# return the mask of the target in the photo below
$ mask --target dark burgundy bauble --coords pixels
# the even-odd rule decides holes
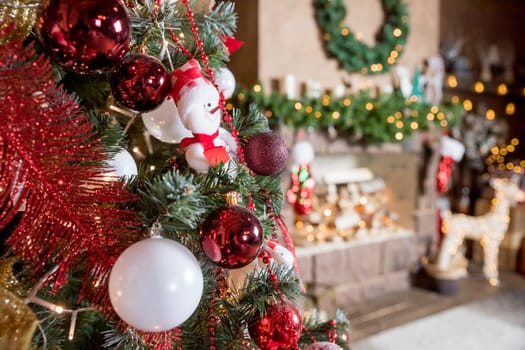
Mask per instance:
[[[36,26],[36,32],[44,48],[49,52],[53,60],[65,68],[82,74],[99,73],[110,70],[123,60],[128,51],[131,38],[130,20],[124,7],[119,0],[50,0],[48,5],[41,13]]]
[[[138,53],[127,56],[120,66],[114,69],[110,78],[110,84],[112,93],[115,98],[120,104],[136,111],[145,112],[153,110],[163,102],[171,89],[171,81],[168,73],[162,62],[158,59],[149,55]]]
[[[258,255],[263,242],[263,230],[259,221],[255,215],[246,208],[236,205],[231,205],[213,211],[205,220],[201,226],[201,245],[204,252],[207,257],[216,264],[221,267],[231,269],[240,268],[247,265],[253,261]]]
[[[285,141],[277,134],[273,132],[265,132],[254,135],[245,146],[244,153],[246,161],[248,167],[257,174],[266,176],[271,175],[275,175],[282,171],[286,165],[288,157],[288,150]]]
[[[296,349],[298,341],[301,335],[302,323],[299,311],[288,301],[284,301],[268,308],[264,316],[251,321],[248,326],[250,336],[255,343],[263,350],[281,350]]]

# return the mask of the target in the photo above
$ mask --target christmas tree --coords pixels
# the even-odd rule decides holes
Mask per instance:
[[[264,116],[254,107],[244,114],[226,109],[225,100],[232,95],[236,83],[226,65],[231,54],[241,45],[235,38],[235,6],[227,1],[198,0],[10,0],[0,4],[0,226],[2,250],[0,261],[0,293],[3,301],[0,314],[0,348],[11,349],[273,349],[348,349],[349,324],[342,311],[327,320],[314,311],[307,317],[299,313],[303,293],[290,236],[280,214],[283,198],[279,176],[286,164],[287,145],[270,130]]]

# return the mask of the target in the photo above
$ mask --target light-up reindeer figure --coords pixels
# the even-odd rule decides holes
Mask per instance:
[[[490,209],[485,215],[479,216],[470,216],[462,214],[453,214],[446,212],[442,214],[445,235],[442,242],[438,257],[437,267],[441,271],[449,271],[452,258],[458,251],[463,242],[464,238],[479,240],[483,248],[484,254],[484,260],[483,273],[491,285],[499,285],[498,264],[498,253],[500,245],[508,228],[510,220],[509,213],[510,207],[514,205],[518,201],[523,201],[525,198],[525,194],[519,187],[516,179],[508,180],[510,179],[497,178],[489,181],[495,192],[495,196],[492,201]]]

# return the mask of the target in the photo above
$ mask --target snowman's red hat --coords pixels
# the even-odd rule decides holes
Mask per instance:
[[[171,95],[174,99],[176,104],[177,104],[181,96],[187,90],[200,84],[212,84],[204,76],[198,61],[192,58],[186,63],[182,66],[178,68],[171,73],[172,79],[172,87]]]

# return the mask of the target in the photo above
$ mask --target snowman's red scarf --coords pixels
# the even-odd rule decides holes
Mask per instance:
[[[208,161],[212,165],[210,166],[215,166],[222,162],[222,163],[226,163],[231,159],[225,147],[221,146],[215,146],[214,141],[218,136],[219,132],[218,129],[216,132],[210,135],[208,134],[204,134],[194,133],[192,137],[185,138],[181,140],[180,145],[180,149],[184,152],[187,147],[192,144],[198,143],[202,145],[204,149],[204,155]]]

